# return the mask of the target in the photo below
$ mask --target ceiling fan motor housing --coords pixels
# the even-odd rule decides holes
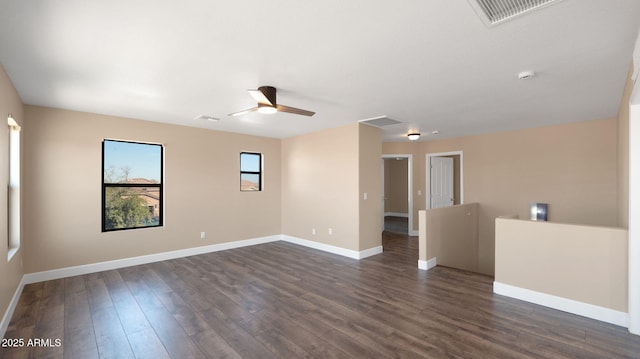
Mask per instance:
[[[267,98],[268,102],[269,101],[271,106],[276,106],[277,103],[276,98],[276,88],[271,86],[262,86],[257,89]]]

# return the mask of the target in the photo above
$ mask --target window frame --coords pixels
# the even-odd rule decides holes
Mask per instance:
[[[138,141],[110,139],[106,138],[102,140],[101,148],[102,152],[101,195],[102,199],[101,212],[101,229],[102,233],[145,228],[156,228],[164,226],[164,145],[159,143],[154,143]],[[105,183],[105,144],[107,141],[112,142],[117,142],[133,144],[159,146],[160,150],[160,176],[159,183],[155,184],[135,183]],[[106,198],[107,188],[158,188],[159,195],[158,208],[158,225],[128,227],[124,228],[106,228]]]
[[[263,161],[264,157],[262,153],[258,152],[242,151],[240,154],[240,192],[259,192],[263,191]],[[243,155],[255,155],[259,156],[259,171],[242,171],[242,159]],[[254,175],[258,175],[258,190],[242,190],[242,178],[244,174]]]
[[[8,236],[7,247],[7,258],[9,262],[21,247],[21,184],[22,180],[21,171],[21,128],[10,113],[7,118],[8,128],[8,166],[7,217],[7,232]]]

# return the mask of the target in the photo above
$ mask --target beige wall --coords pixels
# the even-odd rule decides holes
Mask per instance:
[[[627,233],[626,229],[563,224],[509,219],[497,219],[496,224],[496,266],[495,281],[501,283],[607,308],[623,312],[627,312]]]
[[[381,131],[377,128],[360,124],[354,124],[294,137],[282,140],[282,234],[355,251],[360,251],[381,245],[382,218],[381,150]],[[363,200],[366,191],[368,200]],[[312,229],[316,229],[316,235],[312,234]],[[328,234],[331,227],[333,234]]]
[[[420,260],[429,260],[437,257],[437,264],[444,266],[477,272],[479,268],[479,250],[478,221],[479,207],[478,203],[466,204],[434,209],[425,210],[425,225],[420,230],[421,234],[420,239],[424,238],[426,253],[420,253]]]
[[[416,143],[383,143],[383,154],[414,153],[414,207],[416,211],[425,208],[425,197],[417,195],[417,189],[425,190],[425,172],[426,154],[456,151],[463,151],[464,193],[464,203],[476,202],[480,204],[479,225],[479,246],[480,272],[490,274],[494,271],[494,219],[504,214],[517,214],[522,218],[527,218],[530,202],[549,202],[549,221],[608,226],[616,226],[618,209],[617,126],[617,119],[605,119],[538,128]]]
[[[633,88],[633,82],[631,78],[633,71],[633,64],[629,71],[628,77],[618,113],[618,125],[617,129],[618,143],[618,226],[624,228],[628,228],[629,204],[629,114],[630,98]]]
[[[403,158],[399,160],[393,158],[386,158],[384,161],[384,167],[385,177],[384,181],[385,189],[385,210],[384,208],[385,213],[399,213],[408,214],[408,158]]]
[[[379,129],[357,124],[284,140],[272,139],[48,108],[26,106],[27,125],[25,132],[25,182],[24,209],[27,214],[24,234],[28,241],[25,262],[26,272],[34,272],[245,239],[267,236],[281,233],[353,250],[362,250],[381,245],[381,133]],[[101,142],[104,138],[163,143],[165,147],[165,227],[104,233],[100,232]],[[263,192],[239,192],[239,155],[241,151],[263,152],[265,164]],[[208,233],[205,240],[200,239],[200,231]],[[316,236],[311,236],[311,228],[316,228]]]
[[[381,160],[382,152],[382,132],[379,128],[362,124],[358,124],[359,136],[359,152],[358,156],[359,160],[359,247],[360,251],[376,247],[381,246],[382,220],[382,164]],[[364,195],[366,192],[366,200]]]
[[[24,273],[22,264],[25,242],[24,235],[21,241],[21,247],[9,262],[8,259],[8,230],[7,191],[3,189],[0,193],[0,236],[0,317],[1,320],[6,311]],[[3,188],[7,188],[9,179],[8,175],[9,161],[8,141],[9,135],[7,120],[8,114],[12,114],[13,118],[21,125],[24,131],[24,123],[23,104],[12,83],[6,74],[3,67],[0,64],[0,139],[0,181],[2,182]],[[21,186],[23,195],[25,186]],[[23,211],[23,216],[28,212]]]
[[[27,254],[25,260],[26,272],[34,272],[220,243],[280,234],[280,140],[271,139],[85,113],[30,106],[26,106],[27,123],[23,132],[25,150],[24,221]],[[165,177],[164,181],[165,205],[164,227],[101,233],[101,141],[105,138],[161,143],[165,145]],[[264,156],[264,192],[239,192],[239,155],[241,151],[263,152]],[[200,231],[206,232],[206,240],[200,240]]]
[[[282,140],[282,234],[352,250],[359,250],[359,173],[359,128],[357,124],[345,126],[294,137]],[[312,234],[312,228],[316,228],[316,235]],[[328,232],[330,227],[333,232],[330,236]]]

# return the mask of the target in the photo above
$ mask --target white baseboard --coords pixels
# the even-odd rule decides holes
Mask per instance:
[[[361,251],[359,251],[359,257],[356,259],[362,259],[379,254],[383,253],[383,247],[381,246],[377,246]]]
[[[425,261],[423,260],[419,260],[418,263],[418,268],[422,270],[429,270],[437,266],[437,258],[435,257]]]
[[[388,216],[400,217],[407,218],[409,217],[408,213],[390,212],[385,212],[384,215],[385,217]]]
[[[410,230],[409,231],[409,236],[411,236],[418,237],[419,235],[419,231],[417,230],[412,230],[414,229]]]
[[[494,293],[518,299],[574,314],[624,327],[628,327],[628,314],[624,312],[619,311],[586,303],[552,295],[510,285],[497,282],[493,282]]]
[[[24,275],[18,286],[10,302],[8,307],[5,312],[1,322],[0,323],[0,338],[4,338],[7,329],[12,317],[21,295],[23,289],[25,284],[24,281]]]
[[[354,259],[361,259],[378,254],[382,253],[384,247],[380,246],[374,247],[366,250],[360,251],[351,250],[340,247],[325,244],[295,237],[286,235],[282,235],[281,240],[291,243],[327,252],[347,257]]]
[[[249,246],[277,241],[281,240],[280,235],[272,235],[274,236],[263,237],[197,247],[173,251],[102,262],[51,270],[27,274],[24,275],[23,280],[24,284],[28,284],[80,275],[93,273],[144,264],[196,255]]]
[[[224,243],[190,248],[168,252],[159,253],[141,256],[83,265],[51,270],[33,273],[25,274],[23,278],[24,284],[34,283],[93,273],[132,266],[173,259],[214,252],[243,247],[278,241],[280,240],[344,256],[355,259],[362,259],[377,254],[382,253],[382,246],[375,247],[361,251],[355,251],[285,235],[274,235],[270,236]]]

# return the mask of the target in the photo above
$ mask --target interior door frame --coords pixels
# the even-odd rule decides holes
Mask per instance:
[[[385,177],[384,160],[387,159],[405,158],[408,160],[407,164],[408,178],[407,182],[408,206],[408,232],[410,236],[418,236],[418,231],[413,230],[413,222],[414,220],[413,211],[413,155],[412,154],[386,154],[382,156],[382,199],[384,202]],[[385,210],[383,204],[382,214],[384,220]],[[383,223],[383,229],[384,227],[384,221]]]
[[[640,179],[640,140],[640,81],[637,81],[631,97],[629,113],[629,152],[628,195],[629,199],[628,214],[628,321],[628,330],[633,334],[640,335],[640,286],[638,285],[640,282],[640,225],[636,222],[640,215],[640,188],[637,184]]]
[[[425,187],[426,185],[425,192],[426,196],[425,197],[425,208],[430,210],[431,206],[431,157],[441,157],[459,155],[460,159],[459,169],[460,185],[460,204],[464,204],[464,181],[463,162],[464,164],[463,155],[463,151],[457,151],[434,153],[426,153],[426,162],[425,166],[426,168]]]

